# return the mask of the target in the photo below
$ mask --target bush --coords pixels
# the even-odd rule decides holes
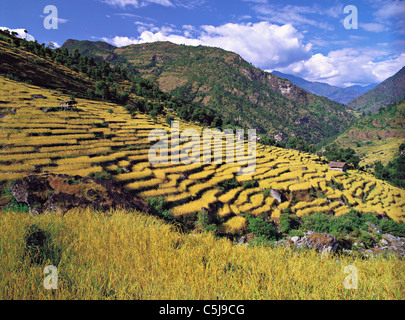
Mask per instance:
[[[280,215],[280,228],[281,232],[286,234],[293,230],[298,228],[300,224],[299,219],[297,216],[286,213],[284,213]]]
[[[396,236],[405,237],[405,224],[403,223],[398,223],[392,220],[386,219],[382,219],[384,220],[380,220],[379,226],[384,233],[388,233],[392,234]]]
[[[292,237],[296,236],[303,237],[304,235],[304,234],[301,230],[291,229],[289,232],[289,236]]]
[[[360,239],[364,244],[366,248],[372,248],[374,246],[374,242],[375,242],[373,238],[368,232],[364,231],[362,231],[360,235]]]
[[[337,217],[330,217],[330,224],[329,233],[330,233],[336,236],[340,234],[346,234],[358,230],[363,230],[367,229],[367,226],[361,218],[359,213],[352,210],[348,213],[344,215]]]
[[[267,240],[278,240],[281,236],[274,225],[270,222],[266,221],[259,217],[254,217],[247,215],[244,217],[247,219],[248,223],[248,228],[250,232],[254,234]]]
[[[214,222],[207,212],[205,210],[201,210],[198,214],[198,216],[195,226],[198,227],[203,230],[216,233],[218,229],[218,227]]]
[[[248,181],[243,184],[243,187],[246,189],[251,188],[255,188],[259,187],[259,185],[258,181],[254,180],[250,180],[252,181]]]
[[[235,179],[231,179],[229,180],[225,180],[221,182],[218,184],[218,188],[225,192],[229,191],[230,190],[234,189],[240,186],[239,182]]]
[[[311,230],[318,233],[328,233],[330,228],[330,220],[325,214],[321,213],[315,213],[310,215],[308,214],[303,216],[302,219],[303,224],[302,225],[303,229],[307,230]]]
[[[103,170],[104,171],[98,172],[94,172],[89,174],[89,177],[100,179],[110,180],[112,179],[112,175],[110,173]]]
[[[170,222],[174,221],[174,218],[171,211],[167,209],[167,202],[165,198],[163,197],[155,197],[151,198],[147,198],[146,200],[148,203],[152,211],[152,213]]]

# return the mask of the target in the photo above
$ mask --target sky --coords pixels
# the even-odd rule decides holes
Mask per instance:
[[[313,1],[291,0],[82,0],[23,0],[0,0],[0,27],[16,31],[23,37],[46,44],[52,42],[59,47],[68,39],[104,41],[117,46],[159,41],[170,41],[177,44],[214,46],[238,53],[244,59],[260,69],[270,72],[276,70],[301,77],[311,81],[318,81],[341,87],[379,83],[398,72],[405,64],[405,0],[321,0]],[[45,10],[48,5],[53,5],[52,9]]]

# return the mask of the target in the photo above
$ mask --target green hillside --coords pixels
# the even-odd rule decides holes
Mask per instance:
[[[392,103],[396,103],[405,98],[405,66],[401,70],[391,77],[387,79],[383,82],[373,89],[358,97],[348,103],[348,106],[360,112],[367,113],[371,112],[372,113],[377,112],[379,108],[384,107]]]
[[[362,159],[360,166],[373,166],[375,162],[380,161],[384,164],[386,164],[398,156],[398,148],[401,143],[405,142],[405,100],[397,104],[392,104],[382,108],[377,113],[365,116],[359,120],[343,133],[339,135],[335,141],[339,146],[353,148]]]
[[[203,108],[207,106],[218,112],[223,116],[230,119],[236,125],[257,129],[261,133],[266,134],[277,141],[285,141],[289,138],[299,136],[310,143],[318,143],[321,139],[330,137],[337,134],[347,128],[353,118],[352,114],[346,110],[343,105],[323,97],[313,95],[291,83],[254,67],[245,61],[237,54],[216,48],[200,46],[196,47],[179,45],[167,42],[161,42],[129,46],[113,49],[110,45],[97,49],[102,45],[98,42],[85,42],[69,40],[61,47],[67,49],[72,53],[77,49],[80,53],[97,58],[108,58],[112,65],[116,65],[138,74],[158,84],[161,89],[183,99],[197,103]]]

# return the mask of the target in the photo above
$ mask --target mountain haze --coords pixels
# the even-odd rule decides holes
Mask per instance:
[[[306,90],[311,93],[318,95],[324,96],[334,101],[345,104],[352,100],[377,86],[379,84],[372,84],[368,86],[363,87],[358,85],[351,86],[344,88],[333,86],[326,83],[316,82],[312,82],[296,76],[289,74],[285,74],[278,71],[274,71],[271,73],[281,78],[284,78],[290,81],[296,85]]]
[[[374,113],[380,108],[392,103],[396,103],[405,98],[405,66],[401,70],[391,77],[387,79],[373,89],[360,96],[349,102],[348,106],[360,112],[370,112]]]
[[[96,59],[106,59],[113,65],[123,67],[157,83],[162,90],[184,99],[199,103],[203,106],[207,106],[220,113],[225,117],[233,120],[235,124],[257,129],[261,133],[266,133],[277,140],[285,140],[289,137],[299,136],[312,143],[316,143],[325,138],[330,137],[344,130],[353,119],[353,115],[345,109],[343,105],[320,96],[316,96],[295,85],[291,82],[256,68],[236,54],[222,49],[210,47],[177,45],[169,42],[160,42],[132,45],[118,48],[98,42],[68,40],[63,44],[62,49],[67,49],[72,53],[77,49],[81,54],[91,56]]]

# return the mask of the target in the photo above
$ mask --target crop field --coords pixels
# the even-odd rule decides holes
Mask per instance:
[[[160,196],[165,197],[174,217],[185,216],[199,211],[203,208],[215,210],[224,225],[220,229],[226,233],[244,225],[244,220],[239,218],[244,212],[256,215],[267,212],[276,219],[285,210],[301,215],[319,212],[341,215],[353,208],[359,211],[386,214],[396,221],[405,221],[405,191],[375,178],[369,174],[353,170],[348,172],[330,171],[326,162],[317,156],[297,151],[256,144],[256,169],[249,172],[246,164],[235,163],[227,165],[224,152],[221,163],[203,163],[207,156],[213,159],[216,151],[225,151],[225,140],[212,142],[211,155],[203,153],[203,139],[192,148],[190,141],[182,141],[178,147],[180,163],[170,163],[174,158],[169,151],[168,163],[153,164],[149,162],[149,150],[155,142],[148,139],[152,129],[164,129],[169,147],[172,141],[171,128],[161,116],[154,120],[146,114],[136,114],[133,118],[122,106],[110,103],[78,99],[78,111],[46,111],[47,108],[56,107],[69,96],[0,77],[0,89],[3,111],[0,120],[0,181],[16,179],[30,174],[59,173],[82,175],[109,173],[112,178],[146,198]],[[180,132],[186,129],[192,129],[201,134],[204,128],[183,122],[174,117],[180,124]],[[190,152],[199,151],[193,158],[199,162],[183,164],[181,160],[187,159],[187,154],[182,148],[186,146]],[[278,189],[286,199],[280,203],[272,198],[268,190]],[[234,147],[235,158],[246,154],[247,142],[244,149]],[[229,190],[221,187],[229,181],[235,182]],[[42,94],[43,99],[32,99],[33,95]],[[250,174],[237,175],[240,169]]]
[[[193,234],[177,232],[174,227],[153,216],[136,212],[116,211],[108,214],[87,209],[76,208],[65,214],[51,213],[44,215],[29,215],[20,212],[0,211],[0,251],[6,258],[1,260],[0,277],[0,300],[115,300],[130,300],[135,299],[150,300],[171,299],[178,300],[261,300],[330,299],[349,300],[402,300],[404,296],[404,282],[403,261],[395,257],[371,259],[343,256],[338,259],[331,255],[322,256],[313,251],[295,252],[287,248],[279,247],[272,248],[260,246],[253,247],[234,245],[226,238],[216,238],[210,233]],[[46,231],[51,240],[47,248],[54,255],[48,254],[44,264],[58,264],[58,290],[43,290],[43,266],[31,263],[26,254],[23,236],[28,228],[34,224]],[[348,275],[344,272],[347,265],[355,265],[360,275],[357,290],[344,289],[344,281]],[[234,216],[221,226],[220,232],[229,233],[246,227],[246,219],[240,216]]]

